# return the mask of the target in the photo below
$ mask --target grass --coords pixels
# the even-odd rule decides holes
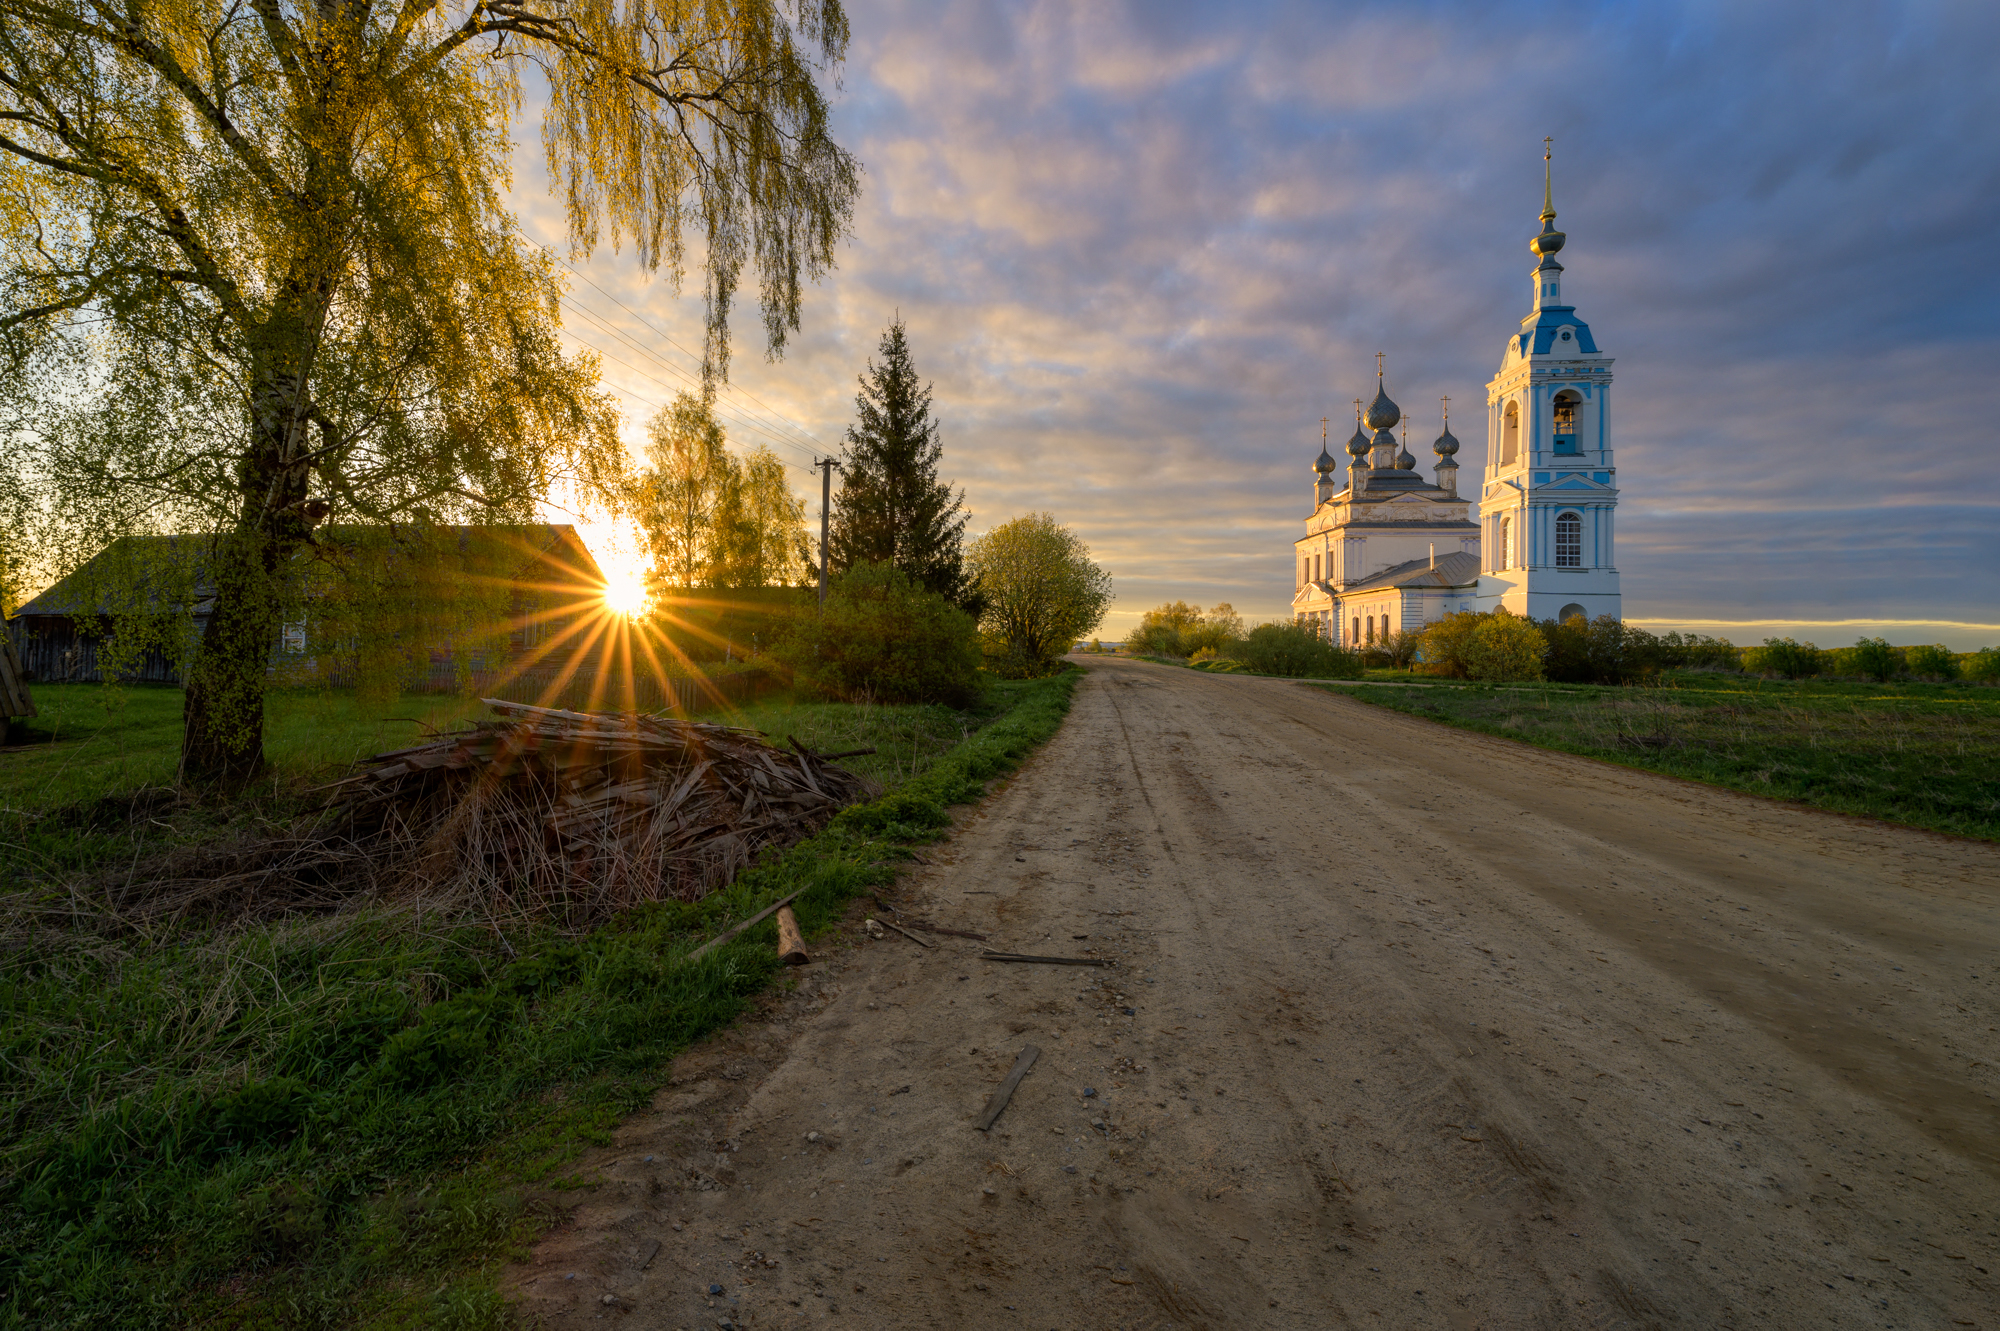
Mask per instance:
[[[1045,680],[993,685],[978,710],[764,704],[740,717],[826,749],[877,744],[876,771],[897,784],[880,800],[845,811],[820,835],[761,862],[703,903],[644,906],[581,939],[515,934],[378,907],[249,927],[151,936],[48,926],[34,909],[47,881],[18,882],[7,906],[0,965],[0,1327],[494,1327],[508,1324],[498,1271],[551,1217],[526,1197],[564,1184],[574,1159],[652,1097],[673,1054],[737,1016],[777,971],[770,922],[690,963],[691,947],[789,891],[808,934],[832,925],[849,897],[889,878],[902,847],[939,836],[951,804],[972,799],[1059,727],[1076,675]],[[132,751],[122,780],[145,780],[137,739],[159,730],[159,718],[128,705],[117,721]],[[129,794],[129,785],[81,782],[101,800]],[[347,741],[329,724],[321,737],[336,750]]]
[[[1315,685],[1370,704],[1546,747],[1833,810],[1969,837],[2000,841],[2000,690],[1944,684],[1764,680],[1740,675],[1687,671],[1668,674],[1657,687],[1469,684],[1422,678],[1406,687]]]

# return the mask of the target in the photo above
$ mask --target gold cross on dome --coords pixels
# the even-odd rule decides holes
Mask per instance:
[[[1545,136],[1545,161],[1550,161],[1552,158],[1552,136]]]
[[[1329,417],[1322,416],[1322,438],[1324,446],[1328,438],[1328,433]]]
[[[1449,408],[1449,397],[1445,396],[1440,399],[1443,405],[1443,419],[1448,426]]]
[[[1378,362],[1378,381],[1383,375],[1383,369],[1384,353],[1378,351],[1375,356]]]

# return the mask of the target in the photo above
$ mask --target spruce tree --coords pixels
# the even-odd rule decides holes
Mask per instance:
[[[969,518],[961,492],[937,477],[942,451],[937,424],[930,416],[931,386],[921,383],[913,366],[904,323],[899,318],[882,334],[879,364],[871,359],[856,398],[858,419],[846,432],[841,485],[834,502],[828,550],[830,566],[842,572],[863,560],[892,564],[926,588],[961,604],[969,594],[964,567],[964,529]]]

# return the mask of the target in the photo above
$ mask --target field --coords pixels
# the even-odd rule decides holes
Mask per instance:
[[[1657,688],[1470,684],[1423,680],[1373,671],[1364,686],[1316,685],[1371,704],[1534,744],[1819,807],[1970,837],[2000,840],[2000,690],[1973,686],[1765,680],[1739,675],[1689,671],[1669,674]]]
[[[855,764],[893,787],[701,903],[642,907],[579,939],[366,903],[329,915],[139,935],[93,905],[88,885],[107,862],[136,866],[161,845],[280,817],[301,807],[301,791],[359,753],[405,740],[412,723],[365,719],[316,697],[279,700],[273,716],[271,786],[227,807],[148,796],[171,773],[179,695],[134,689],[108,711],[94,686],[36,691],[53,744],[6,754],[6,798],[15,832],[0,909],[0,1098],[9,1108],[0,1150],[0,1326],[501,1326],[508,1318],[492,1275],[508,1253],[553,1218],[522,1200],[523,1187],[563,1188],[567,1163],[657,1090],[666,1059],[741,1012],[776,973],[769,923],[692,964],[680,960],[695,943],[790,891],[808,935],[836,919],[848,897],[892,876],[903,845],[934,838],[951,803],[971,798],[1059,726],[1075,676],[993,686],[977,709],[764,704],[728,718],[827,749],[878,746]],[[394,709],[439,725],[471,714],[464,703],[410,698]]]

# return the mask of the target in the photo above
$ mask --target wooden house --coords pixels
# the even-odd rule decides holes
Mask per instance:
[[[352,684],[358,643],[388,644],[405,688],[450,692],[527,676],[566,680],[596,675],[608,633],[597,626],[612,619],[604,601],[605,576],[573,527],[563,523],[448,527],[425,530],[324,528],[296,563],[292,620],[283,625],[272,648],[273,674],[298,683]],[[179,683],[216,604],[205,536],[161,536],[122,539],[27,603],[7,623],[7,633],[28,681],[97,682],[111,669],[122,680]]]

